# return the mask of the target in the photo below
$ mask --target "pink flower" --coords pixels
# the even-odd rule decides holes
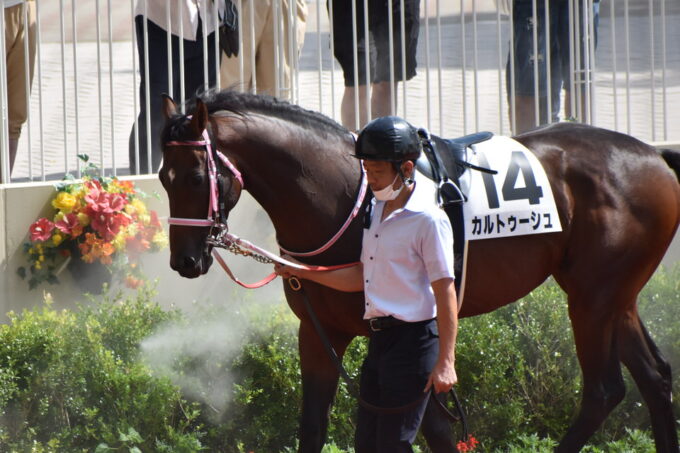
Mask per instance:
[[[73,213],[65,214],[61,220],[57,221],[55,225],[59,230],[65,234],[70,234],[73,238],[78,236],[83,232],[83,228],[78,219],[77,215]]]
[[[92,213],[90,226],[98,233],[100,237],[107,241],[111,241],[120,230],[122,227],[127,226],[130,222],[130,218],[124,214],[119,212],[120,213]]]
[[[41,218],[34,223],[29,227],[30,237],[31,241],[38,241],[42,242],[47,240],[51,237],[52,231],[54,227],[54,223],[46,218]]]
[[[84,198],[90,211],[94,213],[100,213],[109,214],[123,209],[126,203],[126,199],[125,196],[119,193],[109,193],[103,190],[100,183],[97,180],[86,183],[89,190]]]

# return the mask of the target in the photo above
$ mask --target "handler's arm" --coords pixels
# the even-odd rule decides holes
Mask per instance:
[[[455,369],[455,347],[458,323],[458,306],[453,278],[442,278],[431,283],[437,306],[437,319],[439,334],[439,356],[425,389],[426,392],[433,386],[436,393],[447,392],[458,381]]]
[[[340,291],[349,292],[356,292],[363,291],[363,265],[360,263],[350,267],[326,271],[316,271],[300,269],[276,263],[274,266],[276,274],[286,278],[293,276],[303,279],[313,281]],[[299,262],[288,256],[283,256],[288,261]]]

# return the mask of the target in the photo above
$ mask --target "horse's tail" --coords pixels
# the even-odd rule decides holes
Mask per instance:
[[[680,151],[671,149],[662,149],[658,151],[660,152],[661,156],[670,168],[674,170],[676,176],[680,181]]]

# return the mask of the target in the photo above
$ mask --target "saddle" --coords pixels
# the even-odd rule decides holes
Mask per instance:
[[[464,226],[463,207],[466,197],[460,189],[459,180],[466,170],[471,169],[493,173],[497,172],[484,168],[478,167],[467,162],[467,151],[470,146],[488,140],[494,135],[490,132],[480,132],[453,139],[443,139],[436,136],[431,136],[425,129],[420,129],[418,132],[422,139],[424,152],[416,162],[416,169],[437,184],[437,200],[448,216],[452,225],[454,240],[454,271],[456,276],[455,285],[458,297],[460,297],[461,283],[463,281],[465,233]]]

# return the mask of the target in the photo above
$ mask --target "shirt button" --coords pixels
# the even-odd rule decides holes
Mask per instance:
[[[377,234],[375,234],[375,238],[378,238],[380,236]]]
[[[367,283],[370,281],[367,279],[364,281]]]
[[[372,256],[368,259],[373,260],[373,257]]]

